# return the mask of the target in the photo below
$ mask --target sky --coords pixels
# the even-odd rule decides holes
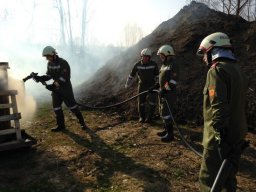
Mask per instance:
[[[58,11],[54,5],[55,0],[0,0],[0,62],[6,61],[9,62],[10,68],[8,74],[20,80],[32,72],[37,72],[41,75],[46,72],[46,60],[41,56],[43,47],[50,45],[57,46],[60,42],[60,21]],[[88,0],[87,11],[88,9],[87,21],[86,40],[89,46],[97,45],[104,46],[112,45],[113,46],[120,46],[125,25],[129,23],[134,23],[142,29],[144,37],[149,34],[161,23],[171,18],[180,11],[181,8],[187,4],[187,0],[95,0]],[[60,55],[64,55],[64,58],[71,62],[72,71],[83,72],[83,77],[89,78],[88,74],[93,74],[103,63],[99,64],[91,63],[84,61],[80,63],[76,63],[70,60],[74,55],[73,53],[63,54],[62,50],[57,50]],[[80,34],[81,28],[81,23],[77,21],[81,18],[81,4],[82,0],[70,0],[70,5],[72,13],[72,28],[75,41]],[[103,57],[101,52],[95,52],[99,57]],[[35,83],[29,83],[29,88],[33,88]],[[81,77],[78,75],[73,75],[73,81],[75,77]],[[80,79],[79,82],[87,80],[85,79]],[[62,0],[64,3],[68,0]],[[106,60],[104,57],[100,59]],[[35,9],[32,7],[36,5]],[[78,70],[74,68],[77,66]]]
[[[125,24],[130,23],[135,23],[143,29],[144,35],[147,35],[151,32],[161,23],[171,18],[186,4],[186,0],[127,0],[93,0],[91,5],[92,10],[96,10],[91,17],[91,22],[89,22],[89,34],[93,34],[96,39],[100,42],[104,42],[106,44],[118,44],[120,40],[120,35],[123,31]]]
[[[88,15],[87,38],[90,43],[95,43],[119,45],[121,40],[121,35],[123,32],[124,26],[128,23],[135,23],[143,30],[143,34],[147,35],[151,32],[162,22],[174,16],[187,2],[187,0],[106,0],[88,0]],[[31,37],[35,43],[50,42],[56,43],[58,40],[58,32],[59,22],[57,10],[53,8],[53,0],[0,0],[0,19],[5,14],[5,10],[8,10],[9,17],[8,17],[10,25],[5,27],[6,30],[11,31],[12,35],[11,40],[18,42],[25,39],[25,35]],[[77,14],[73,15],[73,20],[77,20],[80,16],[78,13],[81,9],[80,0],[72,0],[71,7]],[[73,30],[79,32],[80,28],[80,23],[73,22]],[[7,41],[10,37],[10,33],[0,33]],[[36,8],[33,12],[33,2],[36,2]]]

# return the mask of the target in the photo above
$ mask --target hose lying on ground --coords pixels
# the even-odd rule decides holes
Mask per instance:
[[[89,106],[78,103],[76,104],[84,108],[91,109],[105,109],[115,107],[121,105],[130,101],[138,97],[139,96],[149,92],[148,90],[146,91],[144,91],[136,95],[121,102],[106,106],[99,106],[101,107],[93,106]]]
[[[141,95],[145,94],[149,92],[149,90],[145,91],[144,91],[136,95],[121,102],[115,104],[104,106],[98,106],[100,107],[93,106],[89,106],[78,103],[76,104],[86,109],[105,109],[115,107],[121,105],[130,101],[136,98]],[[201,153],[194,148],[187,142],[180,129],[176,123],[174,118],[172,114],[171,108],[170,108],[169,104],[165,98],[164,99],[166,103],[170,114],[175,128],[176,128],[179,134],[181,139],[187,147],[191,150],[196,154],[201,157],[202,157],[202,153]],[[157,90],[153,90],[153,92],[155,92],[159,93],[159,91]]]

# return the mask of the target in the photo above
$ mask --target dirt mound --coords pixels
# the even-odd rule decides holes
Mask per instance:
[[[161,45],[170,43],[174,48],[177,56],[176,61],[181,67],[181,75],[180,86],[181,92],[178,103],[178,108],[175,113],[178,121],[183,122],[192,122],[198,124],[202,124],[202,90],[204,85],[207,69],[203,63],[195,54],[198,47],[202,39],[208,34],[219,31],[227,33],[233,41],[236,55],[240,62],[243,69],[248,77],[250,89],[256,90],[256,82],[255,78],[256,74],[255,65],[256,49],[255,44],[256,36],[255,38],[256,26],[255,22],[248,22],[240,17],[229,15],[215,11],[203,4],[193,2],[189,5],[182,8],[178,14],[169,20],[162,23],[149,35],[144,38],[134,46],[117,56],[108,61],[105,66],[98,70],[94,77],[79,87],[78,95],[85,103],[93,105],[106,105],[120,101],[129,97],[135,94],[137,83],[133,84],[132,88],[125,90],[124,85],[127,77],[134,64],[139,58],[139,53],[143,48],[148,47],[154,51],[152,59],[159,63],[161,63],[156,54],[157,50]],[[256,127],[256,116],[254,115],[256,111],[256,91],[248,91],[248,122],[251,127]],[[121,111],[125,111],[126,117],[134,117],[137,115],[136,108],[136,102],[135,101],[122,106]]]

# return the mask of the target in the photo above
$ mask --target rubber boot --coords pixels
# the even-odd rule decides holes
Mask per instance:
[[[167,132],[165,135],[166,136],[161,137],[161,141],[164,142],[170,142],[174,140],[173,130],[173,126],[174,125],[170,124],[166,126]]]
[[[62,110],[60,110],[56,112],[55,111],[56,115],[57,126],[56,128],[52,128],[51,131],[56,132],[57,132],[65,130],[65,124],[64,115]]]
[[[157,135],[161,137],[165,136],[167,134],[167,130],[165,126],[164,129],[164,130],[160,132],[157,132]]]
[[[77,118],[81,126],[81,129],[85,130],[88,129],[87,125],[85,123],[82,113],[79,111],[78,110],[75,114],[75,115]]]

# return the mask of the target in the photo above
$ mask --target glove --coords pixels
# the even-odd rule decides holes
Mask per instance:
[[[218,145],[218,152],[221,160],[223,161],[223,160],[228,158],[230,155],[232,149],[230,145],[227,143],[223,141]]]
[[[55,86],[55,89],[59,89],[60,87],[60,83],[58,81],[54,81],[53,85]]]
[[[48,89],[50,91],[54,91],[56,88],[57,87],[53,84],[50,84],[45,86],[47,90]]]
[[[167,92],[167,90],[165,89],[161,89],[163,90],[160,90],[159,94],[161,98],[164,98]]]
[[[130,77],[128,77],[126,82],[125,87],[126,88],[130,87],[130,86],[132,82],[132,78]]]

